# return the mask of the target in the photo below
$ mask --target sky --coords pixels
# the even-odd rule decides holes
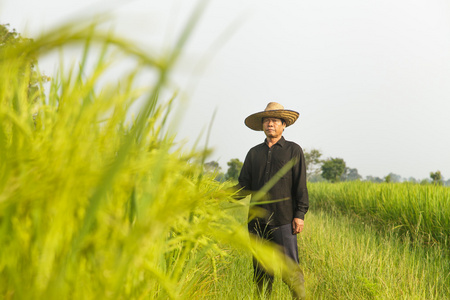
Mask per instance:
[[[304,150],[319,149],[323,154],[322,158],[336,157],[344,159],[348,167],[357,169],[362,176],[377,176],[382,178],[392,172],[405,178],[414,177],[418,179],[429,178],[430,173],[440,170],[445,180],[450,178],[450,2],[443,0],[339,0],[279,0],[218,0],[209,2],[174,74],[174,79],[190,100],[177,133],[179,140],[195,141],[202,132],[204,143],[207,128],[215,111],[209,142],[214,151],[209,160],[217,160],[226,172],[228,160],[237,158],[243,161],[248,150],[264,140],[264,133],[251,130],[244,125],[244,119],[250,114],[264,110],[269,101],[279,102],[287,109],[298,111],[301,115],[295,124],[285,130],[284,137],[299,144]],[[0,4],[0,19],[2,24],[8,23],[25,36],[34,37],[54,26],[71,18],[94,16],[99,12],[108,11],[117,32],[157,53],[173,42],[198,1],[184,0],[150,1],[39,0],[2,0]],[[59,59],[50,57],[39,63],[48,76],[54,69]]]

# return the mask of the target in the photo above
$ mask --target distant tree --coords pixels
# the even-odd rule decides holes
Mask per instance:
[[[417,179],[413,177],[409,177],[407,181],[411,183],[418,183],[418,180]]]
[[[308,182],[314,183],[312,182],[323,182],[327,180],[325,179],[320,175],[322,174],[314,174],[309,177]]]
[[[218,181],[222,182],[226,180],[225,177],[225,175],[222,171],[221,173],[221,168],[218,162],[216,161],[211,161],[204,164],[204,171],[207,173],[216,173],[215,180]]]
[[[435,171],[437,172],[430,172],[430,178],[432,179],[432,183],[436,185],[442,185],[443,183],[443,181],[442,176],[440,171]]]
[[[388,174],[384,179],[385,182],[388,183],[392,182],[392,178],[391,174]]]
[[[219,172],[215,178],[216,181],[221,182],[225,182],[226,180],[226,175],[222,172],[220,172],[220,174]]]
[[[389,180],[390,180],[389,182],[397,183],[402,181],[402,177],[400,175],[390,172],[392,173],[389,173],[385,178],[385,182],[386,180],[386,179],[389,175]]]
[[[377,183],[380,183],[384,181],[384,180],[379,177],[374,177],[370,175],[368,176],[366,176],[366,181]]]
[[[431,183],[431,180],[426,178],[424,180],[423,178],[420,182],[421,185],[426,185]]]
[[[352,181],[359,180],[363,177],[360,175],[359,176],[358,170],[355,168],[348,168],[346,167],[344,172],[341,177],[341,180],[344,181]]]
[[[322,174],[321,174],[323,178],[332,182],[338,182],[345,171],[346,165],[344,160],[340,158],[329,158],[323,162],[322,167],[321,165]]]
[[[322,162],[319,158],[323,155],[322,154],[319,150],[315,149],[310,150],[312,151],[304,151],[305,160],[306,166],[307,178],[310,182],[311,176],[315,176],[320,174],[320,166]]]
[[[218,162],[216,161],[211,161],[204,164],[204,168],[205,172],[219,172],[221,168]]]
[[[229,168],[228,169],[226,175],[225,173],[225,177],[227,180],[230,179],[238,180],[239,175],[243,165],[243,162],[236,158],[232,159],[231,159],[227,164]]]

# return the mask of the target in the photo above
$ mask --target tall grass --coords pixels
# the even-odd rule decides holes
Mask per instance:
[[[450,188],[434,185],[420,185],[408,183],[386,183],[378,184],[366,182],[347,182],[338,184],[320,183],[309,184],[313,208],[321,208],[338,212],[355,214],[363,220],[371,222],[382,228],[392,230],[409,236],[414,240],[430,245],[440,244],[444,248],[449,245],[450,237]]]
[[[167,132],[169,115],[176,107],[175,92],[169,88],[170,73],[198,18],[194,13],[173,48],[161,57],[154,57],[114,35],[101,33],[95,26],[69,25],[56,29],[23,48],[1,48],[0,56],[0,297],[7,299],[135,299],[140,298],[158,299],[207,298],[222,291],[217,290],[218,272],[228,253],[218,244],[225,244],[260,258],[266,266],[272,258],[270,245],[256,246],[256,241],[249,239],[245,229],[222,205],[230,200],[220,184],[204,174],[200,162],[204,160],[203,153],[179,148]],[[29,59],[54,51],[62,51],[72,45],[81,46],[81,56],[79,66],[67,68],[61,64],[59,74],[52,79],[49,90],[39,89],[31,96],[29,92],[30,77],[34,75]],[[118,81],[111,81],[108,76],[118,52],[126,59],[134,59],[137,67],[121,75]],[[129,109],[138,99],[143,103],[136,117],[130,118]],[[143,84],[140,75],[153,73],[153,80]],[[87,65],[95,53],[94,63]]]
[[[360,218],[350,215],[330,213],[322,210],[312,211],[308,213],[305,222],[305,229],[300,238],[299,244],[300,262],[306,274],[305,283],[311,299],[444,299],[448,299],[450,295],[450,277],[448,271],[450,267],[450,260],[443,254],[441,247],[425,248],[409,239],[400,239],[395,232],[381,232],[369,224],[361,222]]]
[[[398,234],[392,231],[381,231],[368,222],[362,222],[361,218],[354,214],[338,214],[324,210],[311,209],[306,216],[304,230],[299,236],[299,250],[300,264],[305,273],[305,281],[308,299],[448,299],[450,295],[450,277],[448,271],[450,267],[450,260],[443,253],[443,246],[426,247],[405,237],[400,239]],[[251,265],[248,253],[229,249],[228,256],[222,264],[225,267],[218,270],[218,280],[215,287],[223,293],[211,295],[210,299],[254,299],[256,295],[252,286],[250,269]],[[289,299],[289,290],[280,280],[275,280],[274,291],[271,299]],[[244,220],[245,207],[233,209],[232,213]]]

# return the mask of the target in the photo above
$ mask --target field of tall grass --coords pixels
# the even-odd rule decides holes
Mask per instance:
[[[407,235],[413,240],[432,246],[438,244],[444,248],[449,246],[450,232],[450,188],[437,185],[422,185],[407,183],[386,183],[376,184],[368,182],[345,182],[336,184],[320,183],[310,184],[310,191],[314,200],[313,209],[323,209],[354,215],[360,217],[362,222],[370,222],[381,228],[395,231],[403,235]]]
[[[450,299],[450,260],[446,244],[425,244],[419,239],[412,239],[404,230],[400,232],[393,226],[381,226],[366,216],[357,214],[353,211],[342,211],[331,203],[321,206],[319,197],[325,195],[327,191],[339,189],[339,185],[345,185],[349,188],[360,189],[360,194],[365,195],[364,186],[374,188],[382,188],[373,183],[365,184],[354,182],[338,184],[325,183],[317,184],[309,184],[311,208],[305,218],[305,229],[299,236],[299,248],[300,264],[304,272],[308,299]],[[250,257],[248,253],[234,250],[223,244],[224,249],[229,249],[229,256],[218,273],[219,280],[215,283],[215,288],[220,293],[212,295],[210,299],[223,299],[224,295],[229,299],[255,299],[255,294],[252,288]],[[289,299],[289,291],[279,278],[275,282],[272,299]],[[230,213],[244,224],[246,219],[246,206],[230,208]],[[383,188],[402,189],[403,185],[387,185]],[[412,188],[426,190],[431,187],[417,185]],[[347,204],[353,205],[350,199]]]
[[[449,274],[450,262],[447,256],[442,255],[443,249],[439,247],[425,248],[407,239],[401,239],[394,232],[381,232],[369,224],[362,223],[359,218],[347,215],[339,215],[321,210],[308,212],[305,222],[305,229],[299,237],[299,250],[300,264],[305,274],[305,282],[307,293],[307,299],[429,299],[448,299],[450,295],[450,281]],[[223,299],[225,294],[227,299],[254,299],[254,292],[251,287],[250,257],[245,253],[232,250],[226,268],[219,270],[219,280],[216,284],[219,293],[209,299]],[[289,291],[279,278],[275,281],[273,299],[289,299]]]
[[[448,250],[450,234],[449,227],[450,190],[445,187],[433,185],[372,183],[366,182],[344,182],[335,184],[327,183],[316,183],[308,185],[311,201],[309,221],[314,220],[301,239],[300,247],[306,250],[305,267],[306,273],[315,273],[310,291],[318,299],[450,299],[450,254]],[[314,234],[308,235],[309,230]]]
[[[228,183],[219,183],[202,170],[207,150],[185,149],[176,143],[167,129],[175,126],[170,116],[179,114],[177,93],[170,81],[171,72],[199,16],[194,14],[172,48],[160,57],[153,56],[120,38],[90,25],[72,24],[56,29],[26,45],[0,48],[0,299],[257,299],[252,280],[251,255],[256,256],[267,266],[272,265],[275,273],[286,272],[283,262],[270,247],[248,237],[245,224],[249,201],[234,202],[227,191]],[[372,185],[364,183],[310,184],[311,210],[307,215],[305,231],[299,236],[301,266],[305,272],[308,299],[449,299],[449,257],[442,254],[442,249],[448,245],[449,197],[446,188],[399,185]],[[79,65],[68,67],[61,62],[58,74],[52,78],[47,89],[44,80],[31,89],[30,84],[40,78],[33,58],[57,52],[72,51],[74,46],[80,49]],[[108,75],[118,57],[135,62],[135,67],[113,80]],[[278,277],[271,299],[286,299],[291,294]],[[140,109],[133,115],[130,110],[138,101]]]

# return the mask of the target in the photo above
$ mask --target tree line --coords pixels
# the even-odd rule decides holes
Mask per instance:
[[[317,182],[326,181],[330,182],[351,181],[359,180],[360,181],[368,181],[378,183],[385,182],[389,183],[404,182],[408,182],[420,184],[433,184],[450,186],[450,179],[445,181],[440,171],[430,172],[430,178],[419,180],[413,177],[403,178],[399,175],[394,173],[390,173],[382,178],[369,175],[364,178],[359,174],[356,168],[348,167],[344,159],[330,157],[326,159],[322,159],[322,154],[320,150],[316,149],[312,149],[309,151],[304,151],[307,175],[308,182]],[[237,181],[243,164],[238,158],[232,158],[227,164],[228,168],[226,172],[222,172],[222,169],[217,161],[211,161],[204,164],[205,172],[214,173],[216,180],[220,181],[233,180]]]

